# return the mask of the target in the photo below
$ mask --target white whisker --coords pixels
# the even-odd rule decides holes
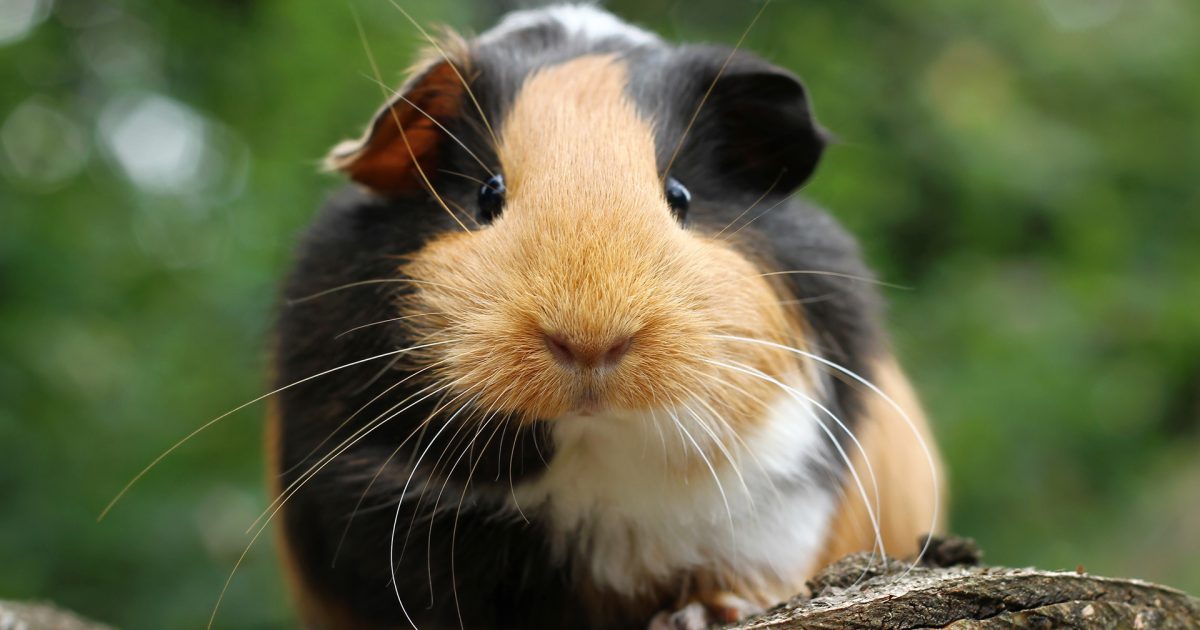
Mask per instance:
[[[784,270],[757,274],[751,277],[757,278],[790,275],[816,275],[842,278],[900,290],[912,290],[912,287],[881,281],[874,278],[838,272],[822,270]]]
[[[467,227],[449,207],[433,186],[413,148],[394,108],[389,111],[401,139],[411,159],[411,163],[432,195],[440,205],[453,219],[463,231],[470,231]],[[379,68],[369,44],[360,18],[353,5],[349,5],[350,10],[363,48],[374,75],[378,82],[384,86],[383,93],[385,101],[388,95],[388,90],[384,84]]]
[[[901,406],[874,384],[851,370],[815,354],[773,342],[731,335],[715,335],[715,337],[773,347],[803,356],[843,373],[868,388],[882,399],[899,414],[917,440],[928,465],[933,491],[933,505],[931,522],[929,528],[930,534],[936,530],[940,507],[940,485],[933,456],[925,440],[917,426]],[[927,536],[920,551],[910,566],[902,575],[907,575],[921,560],[927,552],[931,538]]]
[[[753,508],[754,503],[754,497],[739,467],[735,462],[733,456],[723,442],[723,441],[691,407],[686,404],[683,404],[684,409],[697,421],[698,426],[709,435],[718,449],[726,459],[751,503]],[[693,395],[692,398],[698,399],[700,398]]]
[[[325,438],[320,442],[295,464],[278,474],[282,477],[288,475],[310,459],[335,435],[344,428],[363,411],[396,388],[413,378],[433,367],[444,362],[440,361],[419,370],[402,379],[385,389],[355,411],[341,423]]]
[[[495,176],[494,172],[472,151],[459,138],[453,134],[439,121],[424,110],[397,90],[395,90],[386,84],[372,77],[364,75],[367,79],[376,83],[382,88],[392,95],[392,97],[403,101],[419,113],[423,115],[448,136],[452,140],[457,144],[491,176]]]
[[[389,565],[390,575],[396,598],[406,619],[414,630],[418,630],[416,626],[403,603],[396,575],[395,546],[396,529],[403,503],[398,501],[393,521],[389,546]],[[400,493],[401,498],[405,495],[410,484],[424,457],[440,435],[452,424],[454,419],[464,408],[473,403],[475,398],[462,405],[443,425],[434,436],[418,458]]]
[[[263,513],[250,525],[247,531],[254,528],[269,513],[268,520],[306,483],[340,455],[389,421],[432,396],[437,394],[440,389],[434,389],[437,384],[431,384],[409,396],[357,429],[329,452],[323,456],[279,494]],[[424,393],[430,389],[434,390],[393,414],[396,409],[403,406],[415,397]]]
[[[674,413],[669,412],[676,425],[683,433],[691,444],[695,447],[696,452],[708,469],[716,485],[727,513],[729,522],[729,530],[731,538],[731,542],[736,548],[736,531],[731,508],[728,499],[715,468],[699,444],[686,429]]]
[[[826,407],[812,398],[753,367],[738,363],[730,364],[708,360],[711,364],[740,372],[763,380],[779,387],[798,400],[814,405],[836,422],[854,443],[862,455],[870,476],[872,487],[876,489],[876,500],[874,509],[859,475],[854,467],[850,458],[826,424],[810,411],[809,415],[826,435],[846,466],[861,496],[874,532],[876,544],[872,550],[871,561],[864,570],[863,576],[873,563],[876,549],[882,557],[886,555],[879,522],[878,507],[878,480],[865,450],[857,438],[841,420]]]
[[[297,486],[286,496],[281,495],[282,499],[277,498],[278,505],[273,509],[262,524],[254,534],[239,557],[225,582],[212,611],[207,627],[211,629],[221,603],[236,572],[253,545],[265,530],[276,514],[283,506],[304,484]],[[309,475],[305,481],[314,477],[320,470],[338,455],[334,455]],[[377,423],[374,428],[381,426],[397,415],[404,410]],[[354,445],[352,442],[338,453],[339,454]],[[366,436],[365,432],[359,439]],[[421,401],[417,401],[414,405]]]
[[[787,202],[790,197],[785,197],[770,206],[740,226],[725,237],[725,241],[731,239],[739,233],[743,229],[747,227],[755,221],[786,202]]]
[[[783,505],[783,495],[778,488],[773,475],[769,474],[762,462],[755,452],[738,432],[727,426],[726,430],[741,447],[741,451],[749,456],[763,477],[769,484],[778,505]],[[692,368],[687,368],[691,372],[711,379],[722,385],[738,392],[750,399],[757,400],[755,396],[744,389],[726,381],[713,374]],[[705,405],[715,415],[724,422],[710,404],[700,398],[701,404]],[[704,386],[711,396],[713,392],[708,387]]]
[[[334,337],[335,340],[352,333],[369,327],[379,325],[411,319],[419,317],[430,316],[436,316],[447,315],[443,312],[432,312],[428,313],[419,313],[386,319],[356,326],[340,333]]]
[[[471,481],[478,463],[483,460],[482,453],[484,453],[494,438],[499,427],[496,426],[481,448],[481,457],[471,466],[458,503],[452,528],[451,537],[451,548],[450,567],[452,592],[461,630],[465,630],[462,617],[460,604],[456,586],[457,582],[455,562],[456,539],[459,520],[464,500],[469,490]],[[494,411],[491,416],[483,421],[485,423],[496,416]]]
[[[424,346],[411,347],[387,352],[344,364],[301,379],[262,395],[235,408],[207,422],[184,437],[158,456],[129,481],[106,506],[96,520],[101,521],[107,514],[137,482],[160,462],[184,444],[208,428],[227,417],[247,407],[276,394],[301,384],[349,367],[386,357],[438,344],[429,344]]]

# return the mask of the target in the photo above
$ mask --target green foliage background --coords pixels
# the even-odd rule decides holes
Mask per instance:
[[[1073,568],[1156,580],[1200,593],[1200,72],[1200,5],[1190,0],[1044,0],[1021,2],[780,0],[769,7],[746,46],[806,78],[820,119],[841,138],[805,193],[829,208],[858,234],[882,278],[911,288],[888,291],[896,345],[927,403],[949,463],[953,530],[978,538],[994,563]],[[97,512],[141,466],[201,423],[261,393],[276,286],[297,235],[337,179],[316,173],[316,161],[333,142],[357,132],[380,100],[349,7],[360,13],[387,80],[397,84],[419,40],[412,26],[387,2],[7,0],[0,3],[0,107],[0,598],[47,598],[126,628],[196,627],[206,618],[247,538],[243,531],[264,505],[260,407],[237,414],[172,454],[99,525]],[[612,9],[673,39],[734,43],[759,6],[747,1],[616,0]],[[223,602],[218,627],[276,627],[290,623],[270,542],[263,540],[250,552]],[[491,2],[403,2],[416,19],[481,31],[500,11]],[[27,29],[11,19],[32,6]]]

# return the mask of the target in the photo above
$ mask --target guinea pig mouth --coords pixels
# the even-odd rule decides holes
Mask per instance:
[[[554,369],[565,371],[568,379],[560,381],[564,394],[562,415],[577,415],[588,416],[597,415],[620,405],[616,402],[620,399],[624,380],[615,373],[620,367],[613,365],[582,368],[556,366]]]
[[[586,384],[575,398],[575,406],[570,412],[581,415],[594,415],[603,411],[605,407],[604,401],[596,387]]]

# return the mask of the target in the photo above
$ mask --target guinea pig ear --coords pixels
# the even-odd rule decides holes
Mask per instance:
[[[708,100],[701,112],[707,119],[706,128],[717,136],[716,149],[713,153],[722,176],[752,191],[764,191],[773,186],[777,192],[791,191],[803,184],[814,172],[829,137],[814,121],[806,90],[800,80],[789,72],[748,55],[739,55],[728,61],[714,83],[710,79],[704,87],[713,86]]]
[[[375,116],[361,139],[344,141],[336,145],[324,162],[328,168],[346,173],[353,180],[379,193],[390,195],[412,194],[423,189],[425,183],[421,173],[432,179],[437,168],[440,152],[446,132],[440,127],[459,115],[464,91],[462,79],[451,62],[443,60],[430,66],[413,77]]]

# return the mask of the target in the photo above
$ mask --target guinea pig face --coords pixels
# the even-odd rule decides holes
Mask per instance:
[[[401,272],[419,283],[405,305],[412,315],[423,312],[446,313],[437,319],[413,317],[423,337],[447,343],[432,354],[442,378],[457,383],[484,408],[542,418],[609,408],[638,409],[673,406],[712,387],[701,376],[713,370],[704,360],[720,355],[715,334],[779,329],[783,322],[773,296],[752,265],[726,247],[687,232],[668,203],[657,168],[653,129],[624,94],[625,68],[611,57],[593,55],[538,71],[527,80],[502,123],[498,154],[506,189],[502,210],[486,228],[448,234],[427,244]]]
[[[454,227],[431,236],[397,268],[397,275],[410,283],[397,303],[409,343],[425,347],[412,355],[441,386],[483,414],[501,414],[531,420],[607,412],[707,409],[733,424],[754,422],[771,396],[767,383],[746,370],[793,382],[802,376],[793,355],[765,345],[732,342],[729,337],[747,337],[804,348],[803,325],[780,304],[787,300],[734,240],[686,224],[681,190],[668,191],[661,163],[671,140],[630,96],[629,62],[608,54],[588,54],[528,72],[496,121],[493,151],[496,163],[480,178],[493,177],[477,199],[443,199],[443,210],[455,215]],[[443,83],[441,89],[409,89],[404,101],[422,111],[390,112],[391,120],[403,130],[399,157],[372,156],[371,141],[343,150],[340,166],[361,182],[386,191],[398,180],[385,174],[403,166],[426,180],[439,171],[434,153],[447,150],[431,120],[448,107],[445,92],[464,92],[442,65],[425,75]],[[474,218],[457,211],[480,203]],[[381,135],[386,118],[369,135]]]

